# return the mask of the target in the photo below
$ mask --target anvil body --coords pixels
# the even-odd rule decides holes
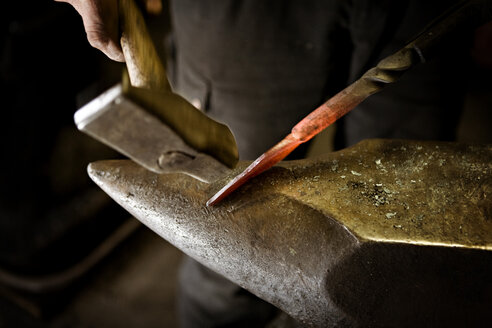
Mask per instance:
[[[223,184],[249,163],[243,163],[233,172],[212,184],[204,183],[183,174],[158,174],[150,172],[130,161],[107,161],[90,164],[89,173],[95,182],[122,206],[151,229],[190,256],[294,317],[308,326],[477,326],[492,321],[492,146],[468,145],[451,143],[369,140],[350,148],[315,159],[283,162],[268,172],[255,178],[217,207],[207,207],[204,202]]]

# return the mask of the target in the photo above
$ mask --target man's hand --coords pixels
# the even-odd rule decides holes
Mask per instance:
[[[116,61],[123,62],[125,61],[119,42],[118,7],[117,0],[54,0],[56,1],[70,3],[82,17],[84,26],[89,43],[94,47],[100,50],[111,59]]]

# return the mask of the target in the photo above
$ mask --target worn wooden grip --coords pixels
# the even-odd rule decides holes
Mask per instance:
[[[157,90],[171,90],[164,67],[158,55],[153,43],[147,30],[143,16],[133,0],[119,0],[119,9],[120,25],[122,32],[120,41],[123,52],[131,83],[134,87],[147,88]]]

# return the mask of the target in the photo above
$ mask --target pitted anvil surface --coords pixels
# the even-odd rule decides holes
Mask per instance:
[[[448,326],[477,325],[492,320],[492,195],[492,146],[450,143],[368,140],[350,148],[315,159],[284,162],[250,182],[217,207],[206,207],[205,202],[234,172],[210,185],[182,174],[158,174],[150,172],[130,161],[109,161],[94,163],[89,166],[89,174],[96,183],[129,212],[161,236],[195,259],[310,326]],[[249,163],[243,163],[236,170],[240,171]]]

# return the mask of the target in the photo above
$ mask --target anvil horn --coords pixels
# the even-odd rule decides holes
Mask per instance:
[[[469,326],[492,321],[492,147],[449,143],[369,140],[347,149],[312,160],[284,162],[257,178],[215,208],[205,206],[206,200],[223,184],[222,180],[207,184],[183,174],[155,174],[128,160],[96,162],[89,166],[89,176],[117,202],[151,229],[190,256],[306,324],[312,326]],[[241,163],[237,170],[243,169],[249,163]]]

